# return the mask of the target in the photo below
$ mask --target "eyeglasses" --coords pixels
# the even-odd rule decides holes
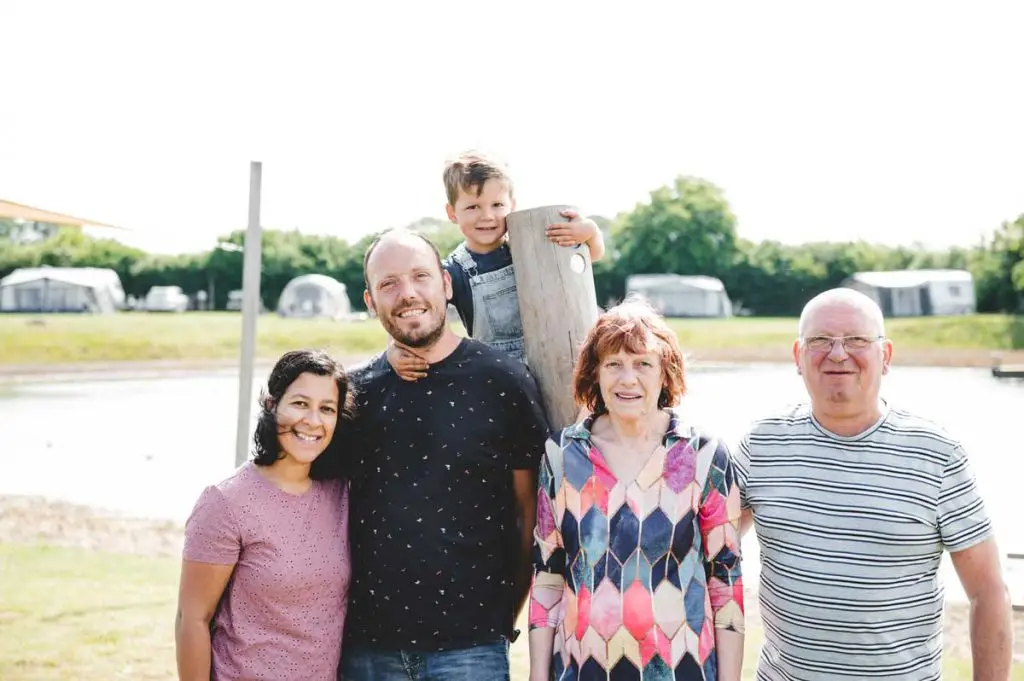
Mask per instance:
[[[814,336],[801,339],[802,342],[807,349],[814,352],[831,352],[836,341],[839,341],[847,352],[852,352],[866,349],[874,343],[885,339],[885,335],[879,335],[875,336],[844,336],[840,337],[824,336]]]

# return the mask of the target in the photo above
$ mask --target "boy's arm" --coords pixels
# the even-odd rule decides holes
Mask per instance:
[[[591,218],[580,218],[579,214],[572,210],[565,210],[560,213],[569,222],[549,224],[546,231],[549,240],[561,246],[574,247],[583,243],[587,244],[592,262],[600,259],[606,253],[602,231]]]
[[[413,382],[420,378],[426,378],[429,367],[429,363],[410,349],[396,342],[389,336],[386,358],[391,367],[400,378],[407,381]]]
[[[593,236],[586,240],[592,263],[601,259],[605,253],[605,246],[602,231],[593,220],[587,218],[583,221],[593,226]]]

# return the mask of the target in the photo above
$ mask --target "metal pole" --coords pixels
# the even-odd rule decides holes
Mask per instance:
[[[261,261],[261,228],[260,224],[261,162],[252,161],[250,165],[250,190],[248,224],[245,239],[243,273],[242,332],[239,380],[239,395],[235,461],[236,467],[248,460],[250,433],[250,421],[256,338],[256,325],[259,312]]]

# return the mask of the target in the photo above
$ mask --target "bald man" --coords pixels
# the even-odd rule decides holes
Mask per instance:
[[[880,398],[881,378],[889,371],[894,346],[885,336],[882,311],[872,299],[850,288],[828,290],[806,303],[792,354],[809,396],[809,403],[756,423],[737,448],[736,467],[746,530],[753,522],[761,551],[760,602],[765,634],[756,678],[763,681],[858,679],[928,680],[941,678],[943,593],[938,574],[942,553],[947,550],[970,602],[974,679],[1009,680],[1012,640],[1010,607],[990,522],[962,444],[938,426]]]

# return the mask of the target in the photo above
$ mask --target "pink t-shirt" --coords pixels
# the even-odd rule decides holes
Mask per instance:
[[[203,490],[186,525],[183,555],[186,560],[236,566],[214,620],[215,628],[212,639],[213,679],[219,681],[286,679],[317,681],[335,681],[339,661],[350,576],[348,533],[348,492],[340,481],[314,481],[307,493],[292,496],[263,478],[249,461],[223,482]]]

